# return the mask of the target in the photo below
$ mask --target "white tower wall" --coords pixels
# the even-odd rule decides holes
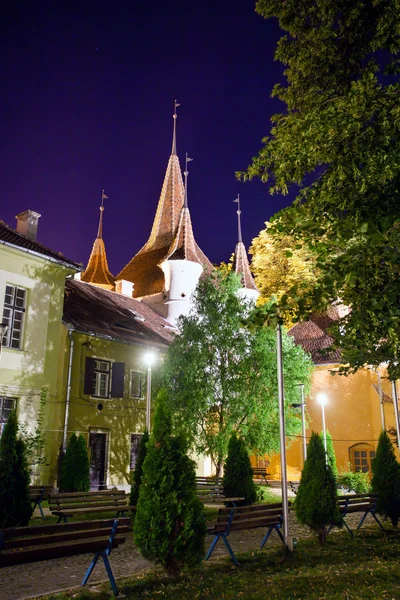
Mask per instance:
[[[188,315],[192,307],[192,296],[204,268],[198,263],[186,260],[167,260],[161,266],[165,276],[166,297],[163,304],[167,307],[167,313],[166,320],[173,325],[175,325],[179,316],[184,316]]]

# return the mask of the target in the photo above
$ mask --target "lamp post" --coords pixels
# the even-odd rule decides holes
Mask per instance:
[[[317,400],[321,407],[322,411],[322,417],[323,433],[324,443],[325,455],[326,463],[328,463],[327,448],[326,428],[325,415],[325,404],[326,406],[328,400],[326,394],[320,392],[317,396]]]
[[[151,402],[151,368],[157,358],[153,352],[147,352],[144,356],[144,361],[147,366],[147,383],[146,406],[146,428],[149,433],[150,431],[150,424]]]

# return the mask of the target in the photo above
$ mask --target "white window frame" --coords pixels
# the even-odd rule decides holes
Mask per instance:
[[[27,289],[7,283],[4,297],[3,318],[3,322],[8,325],[6,333],[3,337],[2,344],[4,347],[16,350],[21,350],[23,345],[25,318],[27,299]],[[17,306],[16,301],[18,291],[19,292],[23,292],[22,306]],[[12,293],[12,302],[7,304],[6,300],[8,295],[8,289],[10,289]],[[20,329],[18,330],[15,326],[18,321],[17,316],[20,318]],[[17,331],[19,332],[19,338],[14,336]],[[16,341],[17,345],[14,345]]]
[[[130,398],[143,399],[143,373],[140,371],[134,369],[130,369],[129,390],[129,394]],[[132,389],[133,375],[137,375],[139,378],[139,395],[136,395],[132,393]]]
[[[94,373],[92,397],[101,398],[109,398],[110,394],[111,384],[111,375],[112,365],[111,361],[95,358],[94,359]],[[102,382],[104,382],[104,393],[102,393]]]

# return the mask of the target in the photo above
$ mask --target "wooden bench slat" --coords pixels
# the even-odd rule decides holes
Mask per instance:
[[[64,497],[73,497],[71,498],[91,496],[94,497],[97,495],[102,495],[106,496],[113,495],[125,495],[125,490],[104,490],[100,491],[78,492],[57,492],[51,496]]]
[[[109,537],[110,527],[102,527],[104,528],[92,529],[88,529],[76,531],[60,533],[56,533],[48,535],[43,535],[36,537],[20,537],[8,540],[6,539],[3,545],[2,551],[4,551],[15,548],[20,548],[53,544],[64,542],[70,542],[76,540],[87,540],[91,538],[100,538]],[[118,534],[124,534],[129,533],[130,529],[129,525],[122,525],[118,524]]]
[[[85,530],[102,527],[110,529],[113,525],[115,518],[108,519],[102,519],[83,521],[68,523],[53,524],[36,526],[24,526],[12,528],[7,528],[2,530],[5,534],[6,538],[17,537],[25,537],[29,535],[48,535],[52,533],[67,532],[73,530]],[[120,526],[130,525],[130,517],[118,517],[119,525]]]
[[[75,515],[96,513],[99,512],[108,512],[127,511],[136,510],[136,506],[123,504],[125,505],[106,506],[92,507],[76,509],[72,508],[55,510],[52,510],[52,514],[58,516],[66,516],[66,517]]]
[[[69,503],[65,502],[61,503],[49,503],[49,508],[51,509],[55,508],[60,510],[74,508],[87,508],[99,506],[102,507],[111,506],[109,507],[119,506],[123,506],[127,504],[127,500],[120,500],[116,501],[95,502],[75,503]]]

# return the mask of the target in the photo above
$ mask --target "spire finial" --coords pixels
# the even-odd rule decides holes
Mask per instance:
[[[188,153],[186,153],[185,171],[184,174],[185,181],[184,185],[185,189],[184,198],[184,208],[187,208],[188,206],[187,193],[187,181],[189,172],[188,171],[188,162],[193,161],[193,159],[188,157]]]
[[[101,199],[100,214],[98,231],[97,238],[102,239],[102,225],[103,219],[104,203],[104,199],[108,199],[108,196],[105,195],[104,188],[102,191]]]
[[[233,201],[238,204],[237,214],[238,216],[238,242],[241,243],[242,241],[241,223],[241,219],[240,200],[240,196],[238,193],[238,197]]]
[[[172,154],[176,156],[176,127],[177,113],[177,109],[180,105],[177,101],[176,99],[174,102],[174,112],[173,117],[174,121],[173,124],[173,135],[172,150]]]

